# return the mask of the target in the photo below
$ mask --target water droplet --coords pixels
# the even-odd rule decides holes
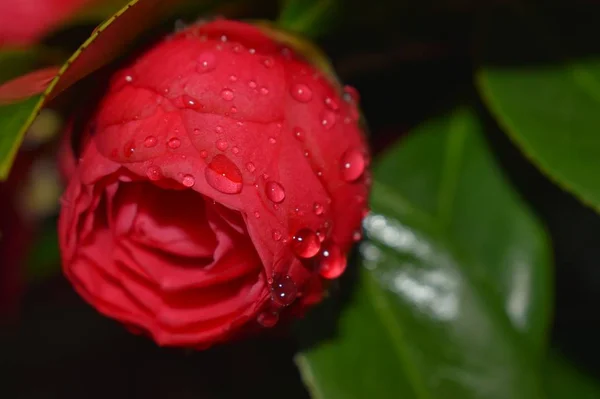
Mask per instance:
[[[133,79],[132,75],[126,75],[125,77],[125,81],[129,83],[130,83],[134,80]]]
[[[208,157],[208,152],[206,150],[202,150],[201,152],[200,150],[200,157],[204,159]]]
[[[264,327],[269,328],[270,328],[276,325],[279,319],[279,314],[275,311],[264,311],[259,314],[256,319],[259,324]]]
[[[323,242],[325,239],[326,234],[324,230],[325,229],[318,229],[316,232],[317,237],[318,237],[320,242]]]
[[[233,147],[232,150],[231,150],[234,155],[240,154],[239,153],[240,151],[238,147]]]
[[[232,114],[233,113],[234,114],[238,112],[238,111],[237,107],[233,106],[232,106],[230,110]]]
[[[252,162],[248,162],[246,165],[246,169],[250,172],[251,172],[251,173],[255,171],[256,167],[255,166]]]
[[[236,82],[238,79],[239,78],[235,75],[230,75],[229,80],[232,82]]]
[[[310,154],[308,153],[310,152],[306,151],[304,152],[304,156],[308,158]]]
[[[189,188],[190,187],[194,186],[195,182],[195,178],[191,175],[190,174],[186,174],[183,178],[182,183],[184,186]]]
[[[198,65],[196,69],[198,73],[205,73],[215,69],[216,65],[216,57],[214,53],[210,52],[205,52],[200,55],[197,59],[198,61]]]
[[[331,129],[335,124],[337,117],[335,113],[331,111],[327,110],[321,114],[321,124],[327,129]]]
[[[228,144],[225,140],[219,139],[221,140],[217,140],[216,145],[217,149],[221,151],[223,151],[227,150],[228,146]]]
[[[162,174],[160,168],[156,166],[151,166],[147,168],[146,173],[149,179],[153,181],[159,180],[162,176]]]
[[[269,92],[268,88],[267,88],[263,86],[263,87],[260,88],[260,93],[264,95],[267,95]]]
[[[360,96],[358,92],[354,87],[346,85],[344,88],[344,100],[349,101],[347,102],[353,101],[357,104],[360,100]]]
[[[195,128],[194,127],[193,132],[195,135],[199,135],[201,132],[201,130],[197,128]]]
[[[158,142],[157,138],[153,136],[149,136],[145,138],[144,142],[144,146],[148,148],[150,148],[156,146]]]
[[[183,105],[187,108],[196,109],[201,108],[201,106],[198,102],[197,100],[192,97],[187,95],[183,95],[182,97]]]
[[[237,44],[235,45],[234,45],[232,49],[234,53],[240,54],[243,50],[243,46],[239,45],[241,44]]]
[[[324,206],[317,202],[315,202],[313,206],[314,213],[317,215],[322,215],[324,212]]]
[[[298,101],[306,103],[307,102],[311,101],[312,97],[313,96],[312,91],[307,85],[303,84],[296,84],[292,86],[291,90],[291,94],[294,99]]]
[[[221,42],[227,42],[228,39],[226,35],[222,35],[220,38]]]
[[[301,258],[311,258],[315,256],[320,251],[321,243],[318,237],[315,232],[307,228],[298,230],[294,236],[293,235],[292,249],[297,256]]]
[[[223,127],[219,126],[216,126],[215,129],[216,133],[223,133]]]
[[[227,194],[236,194],[242,191],[243,185],[242,174],[235,164],[224,155],[219,154],[214,157],[205,170],[205,177],[209,185],[220,192]]]
[[[176,149],[180,147],[181,143],[180,139],[176,138],[171,138],[168,142],[168,147],[172,149]]]
[[[295,138],[302,142],[304,141],[305,135],[304,130],[298,127],[294,129],[294,134]]]
[[[297,288],[295,283],[289,275],[282,276],[278,275],[273,275],[273,281],[271,285],[271,297],[273,301],[278,305],[283,306],[287,306],[293,303],[297,296]]]
[[[263,64],[266,68],[270,68],[273,67],[274,63],[273,59],[269,57],[263,60]]]
[[[274,137],[271,137],[270,136],[269,141],[271,144],[275,144],[277,141]]]
[[[135,150],[135,146],[133,142],[129,142],[125,144],[123,151],[125,158],[129,158],[134,154]]]
[[[362,239],[362,235],[361,231],[358,230],[354,232],[352,238],[354,242],[358,242],[359,241]]]
[[[256,219],[260,218],[260,212],[256,211],[254,213],[255,218],[258,218]]]
[[[324,246],[320,256],[319,269],[319,274],[323,277],[329,279],[336,279],[343,273],[346,268],[347,263],[346,258],[338,246],[332,243],[326,243]]]
[[[256,50],[254,48],[250,48],[249,51],[250,54],[255,54]]]
[[[335,111],[339,110],[339,106],[337,102],[333,98],[329,97],[328,97],[326,98],[325,99],[325,103],[327,107],[334,111]]]
[[[347,151],[342,155],[341,162],[341,170],[342,176],[344,180],[349,182],[353,181],[357,179],[363,174],[365,167],[365,160],[364,156],[360,151],[353,149]]]
[[[272,202],[277,203],[281,203],[285,198],[285,191],[283,187],[278,183],[273,181],[268,181],[265,186],[265,191],[266,195]]]
[[[280,241],[282,237],[282,235],[280,231],[276,230],[275,229],[272,233],[272,237],[274,241]]]
[[[248,86],[253,89],[255,89],[257,87],[257,83],[255,81],[251,80],[248,82]]]
[[[232,90],[226,88],[221,91],[221,97],[226,101],[232,101],[234,97],[234,94]]]

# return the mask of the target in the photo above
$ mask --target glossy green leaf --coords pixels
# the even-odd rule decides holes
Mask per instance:
[[[600,136],[597,131],[600,124],[600,59],[597,52],[593,55],[584,54],[568,55],[572,51],[580,51],[583,41],[576,40],[570,41],[575,31],[587,32],[588,40],[595,40],[597,29],[585,27],[582,19],[573,27],[567,27],[567,21],[542,21],[539,15],[531,15],[502,20],[495,16],[481,25],[482,29],[478,36],[481,41],[482,60],[477,73],[477,84],[482,97],[497,120],[511,138],[538,167],[559,185],[577,196],[585,203],[600,211],[600,185],[597,177],[600,172]],[[597,16],[591,24],[597,27]]]
[[[373,211],[365,221],[367,240],[359,247],[363,259],[356,288],[351,299],[342,312],[335,336],[308,347],[297,359],[306,383],[315,398],[439,398],[534,399],[542,396],[538,363],[545,345],[551,301],[549,247],[544,231],[512,189],[495,163],[482,134],[482,128],[471,111],[463,109],[420,127],[381,158],[377,163],[371,203]],[[308,327],[318,330],[318,323]],[[333,318],[334,313],[321,317]]]

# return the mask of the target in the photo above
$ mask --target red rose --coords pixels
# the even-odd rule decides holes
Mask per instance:
[[[321,278],[337,278],[345,267],[345,254],[357,238],[368,192],[366,172],[368,153],[358,121],[355,92],[339,88],[308,63],[252,25],[222,20],[189,28],[157,43],[116,72],[85,128],[78,163],[64,162],[72,172],[63,203],[59,227],[64,271],[81,295],[103,313],[151,335],[160,345],[187,345],[204,347],[274,323],[278,317],[300,312],[322,297]]]

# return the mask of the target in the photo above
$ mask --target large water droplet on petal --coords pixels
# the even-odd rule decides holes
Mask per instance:
[[[213,159],[207,166],[205,173],[205,177],[209,185],[220,192],[227,194],[236,194],[241,192],[243,187],[243,182],[241,172],[235,164],[224,155],[218,154]]]
[[[298,230],[293,237],[292,245],[292,249],[297,256],[301,258],[311,258],[315,256],[319,252],[321,247],[321,243],[318,237],[314,231],[307,228]]]
[[[365,169],[365,158],[363,154],[359,151],[355,149],[350,149],[343,154],[341,160],[341,170],[342,178],[346,181],[350,182],[355,180],[359,178],[363,173]]]
[[[277,304],[281,306],[287,306],[291,304],[296,299],[297,293],[297,288],[295,283],[289,275],[282,276],[278,275],[273,276],[273,281],[271,285],[271,297],[273,301]]]
[[[311,100],[313,96],[312,91],[307,85],[303,84],[296,84],[292,86],[291,90],[291,94],[294,99],[300,102],[304,102],[305,103],[311,101]]]
[[[223,151],[227,150],[228,146],[228,144],[225,140],[219,139],[221,140],[217,140],[216,145],[217,149],[221,150],[219,151]]]
[[[150,148],[156,146],[158,142],[157,138],[154,136],[149,136],[145,138],[144,142],[144,146],[148,148]]]
[[[176,138],[171,138],[168,142],[168,147],[172,149],[176,149],[180,147],[181,143],[180,139]]]
[[[278,183],[273,181],[268,181],[265,186],[265,191],[267,198],[275,203],[281,203],[285,198],[285,191],[283,187]]]
[[[334,279],[339,277],[343,273],[346,268],[347,263],[346,258],[338,246],[332,243],[326,243],[324,246],[320,256],[319,273],[322,277],[329,279]]]
[[[191,175],[190,174],[186,174],[183,178],[182,183],[185,187],[190,187],[194,186],[195,182],[195,178]]]
[[[279,319],[279,315],[276,311],[268,310],[260,313],[257,317],[257,322],[262,326],[268,328],[270,328],[276,325]]]
[[[151,166],[147,168],[146,173],[149,179],[153,181],[159,180],[162,176],[162,174],[160,168],[156,166]]]

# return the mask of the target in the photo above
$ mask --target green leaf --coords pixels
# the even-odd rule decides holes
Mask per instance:
[[[585,399],[595,399],[600,398],[600,386],[596,380],[583,373],[565,359],[553,354],[545,364],[545,375],[546,389],[549,399],[564,399],[568,398]]]
[[[488,107],[500,124],[515,143],[540,169],[564,189],[568,190],[588,205],[600,212],[600,185],[597,177],[600,172],[598,157],[600,153],[600,136],[597,131],[600,124],[600,58],[596,55],[568,55],[575,49],[579,50],[583,42],[578,40],[566,41],[578,31],[589,35],[588,40],[594,40],[595,33],[590,33],[582,19],[578,20],[577,26],[569,27],[566,20],[557,19],[553,22],[542,21],[539,15],[525,15],[509,19],[500,19],[495,15],[484,22],[478,36],[481,40],[482,52],[476,80],[479,91]],[[597,24],[597,18],[591,24]]]
[[[440,398],[533,399],[542,397],[538,363],[545,345],[551,301],[549,245],[544,231],[506,181],[486,145],[479,122],[470,110],[463,109],[420,127],[381,158],[374,171],[375,180],[371,202],[373,211],[365,221],[367,240],[360,249],[363,260],[356,289],[341,315],[334,337],[306,349],[296,358],[305,381],[314,398]],[[318,330],[319,324],[307,324],[307,329]],[[323,315],[314,314],[325,319],[335,317],[335,313]],[[308,339],[305,330],[299,339]]]
[[[336,22],[336,18],[341,4],[341,0],[285,0],[278,19],[277,24],[282,28],[291,32],[311,37],[317,37],[331,29]]]

